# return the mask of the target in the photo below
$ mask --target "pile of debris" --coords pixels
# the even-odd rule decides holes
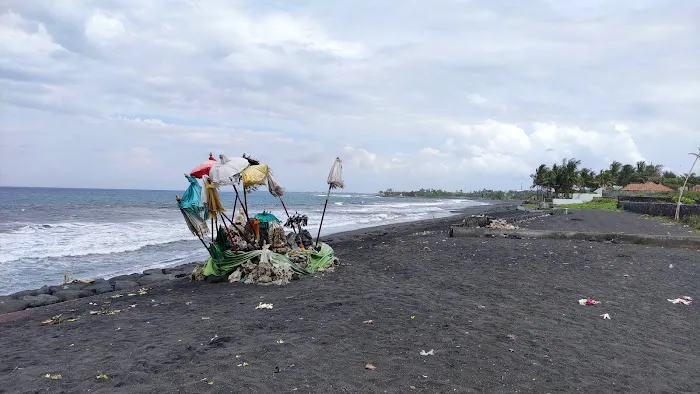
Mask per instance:
[[[476,227],[481,228],[504,229],[518,229],[519,227],[511,223],[505,219],[498,219],[484,215],[472,215],[466,218],[459,224],[456,226],[463,227],[475,228]]]
[[[486,227],[488,228],[497,229],[507,229],[511,230],[514,229],[518,229],[519,227],[515,225],[510,223],[504,219],[495,219],[490,221]]]

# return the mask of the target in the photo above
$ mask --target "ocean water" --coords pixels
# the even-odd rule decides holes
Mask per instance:
[[[181,191],[23,188],[0,187],[0,267],[3,273],[0,283],[0,295],[31,288],[61,283],[66,273],[78,278],[108,277],[206,259],[208,254],[197,238],[189,232],[175,201],[175,195],[183,192],[186,184]],[[322,235],[377,225],[448,216],[454,210],[484,203],[461,199],[384,198],[376,195],[332,192],[322,228]],[[316,237],[326,195],[322,192],[288,192],[282,197],[291,214],[298,212],[309,217],[308,230]],[[257,191],[249,194],[248,203],[251,216],[264,210],[270,211],[284,222],[286,217],[280,201],[265,191]],[[233,208],[234,196],[233,192],[221,191],[221,199],[229,214]]]

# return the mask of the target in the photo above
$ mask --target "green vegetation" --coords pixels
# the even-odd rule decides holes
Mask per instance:
[[[688,225],[689,227],[695,231],[700,231],[700,216],[696,215],[692,215],[694,216],[688,216],[683,219],[683,223]]]
[[[580,168],[581,160],[573,159],[563,159],[560,163],[554,164],[550,167],[542,163],[530,176],[532,180],[532,188],[553,190],[556,195],[563,193],[570,193],[576,190],[594,189],[600,187],[606,188],[614,185],[623,186],[633,183],[656,182],[676,190],[683,185],[686,176],[688,175],[688,187],[700,184],[700,176],[694,173],[679,176],[670,171],[663,171],[663,165],[648,164],[644,161],[640,161],[635,164],[623,164],[617,161],[612,162],[607,169],[602,169],[597,172],[588,168]]]
[[[596,198],[591,201],[583,203],[575,204],[571,204],[559,205],[559,207],[569,208],[576,209],[593,209],[598,210],[619,211],[617,204],[617,199],[607,198]]]
[[[395,191],[391,189],[379,192],[379,195],[385,197],[411,197],[434,198],[476,198],[496,200],[526,200],[535,196],[535,192],[531,191],[519,191],[511,190],[507,191],[491,190],[485,190],[468,192],[458,191],[451,192],[438,189],[421,189],[417,191]]]

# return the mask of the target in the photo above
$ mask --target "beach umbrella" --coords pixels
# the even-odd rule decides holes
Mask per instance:
[[[267,177],[269,173],[269,167],[264,164],[254,164],[256,165],[251,165],[241,172],[241,178],[243,183],[244,189],[244,211],[246,212],[246,216],[248,216],[247,211],[247,190],[254,187],[258,185],[264,185],[266,181]],[[250,162],[250,158],[245,158],[248,159]]]
[[[256,165],[251,165],[244,169],[241,173],[241,178],[243,182],[244,187],[247,188],[258,185],[265,185],[269,172],[269,167],[264,164],[258,164]]]
[[[265,223],[274,222],[281,223],[281,222],[274,214],[267,212],[263,212],[255,215],[253,219],[257,219],[261,222]]]
[[[186,205],[180,197],[176,195],[176,199],[179,208],[184,218],[189,230],[196,236],[208,251],[209,249],[203,239],[203,238],[208,232],[208,228],[206,224],[198,212],[195,211],[191,208],[184,208],[183,205]]]
[[[316,243],[316,248],[318,248],[318,244],[319,242],[321,229],[327,206],[329,198],[330,193],[332,189],[340,188],[340,189],[344,188],[344,183],[342,179],[342,161],[337,156],[332,166],[327,179],[327,182],[329,186],[327,195],[321,219],[317,236]]]
[[[213,157],[213,155],[210,151],[209,159],[206,161],[198,165],[191,171],[190,176],[197,178],[202,178],[203,175],[208,175],[211,169],[214,165],[218,163]]]
[[[237,204],[240,198],[236,185],[239,181],[240,173],[247,168],[250,164],[247,159],[234,157],[235,158],[229,158],[222,154],[218,157],[220,157],[221,162],[214,165],[211,169],[209,174],[212,180],[217,186],[226,185],[232,185],[235,192],[233,214],[235,214]]]
[[[221,162],[213,165],[209,173],[212,182],[218,185],[231,185],[238,183],[237,176],[249,166],[249,162],[244,158],[237,158],[239,157],[229,158],[223,155],[220,155]]]

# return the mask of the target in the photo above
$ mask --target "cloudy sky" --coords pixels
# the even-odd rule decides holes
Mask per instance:
[[[529,187],[529,175],[538,164],[574,156],[595,170],[615,159],[626,163],[641,160],[663,164],[675,172],[686,172],[691,160],[687,153],[700,144],[700,3],[696,0],[527,0],[332,0],[157,0],[0,0],[0,185],[178,189],[186,187],[182,174],[208,157],[208,151],[235,156],[247,153],[271,165],[279,181],[291,191],[322,190],[334,157],[342,157],[347,190],[360,192],[428,187],[451,189],[512,188]]]

